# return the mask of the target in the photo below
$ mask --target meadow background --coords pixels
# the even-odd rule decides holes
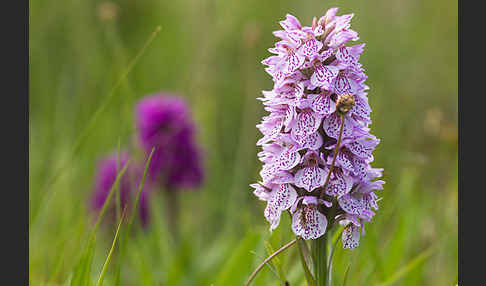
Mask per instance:
[[[115,250],[105,278],[105,285],[241,285],[267,254],[266,241],[275,250],[293,238],[288,217],[284,215],[278,229],[271,234],[263,215],[265,204],[254,197],[248,185],[260,179],[256,142],[260,135],[255,126],[264,114],[261,102],[256,100],[262,90],[271,90],[272,82],[260,61],[267,57],[275,39],[271,32],[279,28],[278,23],[288,12],[299,18],[303,24],[310,25],[313,16],[321,16],[330,7],[340,7],[339,14],[356,13],[351,25],[366,45],[361,61],[368,74],[369,100],[372,110],[372,133],[383,140],[375,151],[373,167],[384,167],[385,189],[381,193],[380,209],[356,250],[343,250],[339,242],[334,259],[334,283],[342,285],[344,273],[349,265],[348,285],[453,285],[457,279],[458,256],[457,237],[457,123],[458,111],[457,2],[452,0],[272,1],[180,0],[176,1],[134,0],[105,1],[83,0],[62,1],[32,0],[30,4],[30,80],[29,203],[30,207],[29,244],[29,272],[31,285],[68,285],[83,253],[96,216],[88,210],[87,201],[92,191],[96,164],[99,157],[134,144],[134,105],[143,96],[161,91],[179,92],[189,103],[198,126],[198,138],[205,151],[206,180],[203,189],[181,193],[181,234],[175,241],[167,230],[165,197],[161,194],[152,198],[152,223],[146,231],[136,225],[121,241],[125,248],[123,257]],[[117,225],[104,223],[98,232],[91,270],[85,276],[96,282],[111,245]],[[305,285],[296,247],[278,257],[291,285]],[[279,279],[266,266],[252,285],[280,285]],[[161,30],[132,66],[133,60],[160,24]]]

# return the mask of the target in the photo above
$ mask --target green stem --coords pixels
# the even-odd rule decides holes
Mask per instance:
[[[316,286],[326,286],[327,277],[327,231],[325,234],[317,239],[312,241],[312,256],[314,264],[314,273],[316,281]]]
[[[310,256],[309,250],[305,241],[301,238],[297,236],[297,240],[299,252],[299,254],[302,266],[304,270],[305,277],[309,286],[315,286],[316,284],[315,280],[311,272],[310,267],[312,267],[312,260]]]

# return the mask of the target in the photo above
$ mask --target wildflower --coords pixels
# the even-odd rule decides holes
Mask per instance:
[[[128,163],[129,157],[125,152],[121,152],[118,163],[118,154],[113,154],[100,160],[97,167],[97,173],[94,191],[91,198],[91,209],[95,211],[100,211],[103,206],[118,175],[118,174],[124,167]],[[120,180],[119,186],[120,198],[120,206],[122,210],[126,206],[131,206],[134,201],[139,190],[139,186],[142,176],[142,169],[137,166],[129,165]],[[139,215],[143,226],[147,225],[149,221],[149,199],[150,187],[148,183],[145,183],[141,193],[138,208]],[[109,210],[113,218],[115,209],[114,210],[116,196],[114,192]]]
[[[383,189],[384,182],[376,179],[382,176],[382,169],[372,168],[370,164],[374,159],[372,153],[380,140],[369,133],[370,115],[371,111],[366,91],[370,88],[364,84],[367,77],[359,60],[365,44],[351,45],[347,43],[359,40],[358,34],[349,28],[353,14],[337,16],[337,8],[331,8],[321,19],[314,18],[311,27],[302,26],[298,19],[288,14],[280,24],[284,28],[273,33],[280,40],[269,51],[274,55],[262,61],[275,83],[271,91],[263,91],[263,97],[259,98],[268,114],[257,127],[264,136],[257,143],[263,149],[258,155],[263,164],[261,172],[262,182],[250,185],[259,199],[267,202],[264,215],[269,222],[271,231],[278,226],[282,210],[288,210],[292,216],[292,229],[295,234],[305,239],[317,239],[336,223],[344,224],[343,247],[352,249],[358,246],[360,234],[364,232],[364,222],[370,222],[378,208],[376,191]]]
[[[194,188],[201,185],[204,177],[199,146],[196,145],[194,124],[191,119],[189,110],[182,98],[171,95],[156,94],[145,98],[140,101],[136,108],[136,116],[138,137],[144,151],[149,154],[154,146],[155,150],[149,168],[149,172],[151,179],[155,180],[168,190],[172,190],[180,188]]]

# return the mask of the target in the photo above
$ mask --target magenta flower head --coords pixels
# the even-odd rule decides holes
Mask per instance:
[[[294,16],[289,15],[279,24],[284,28],[273,33],[279,39],[269,51],[274,54],[261,62],[267,66],[266,70],[273,78],[274,85],[272,91],[264,91],[261,100],[269,113],[257,127],[264,135],[257,143],[263,149],[258,155],[263,164],[261,172],[262,181],[252,185],[256,196],[267,203],[264,215],[269,222],[271,231],[278,226],[282,211],[289,210],[292,216],[292,231],[304,239],[317,239],[336,223],[346,225],[342,236],[344,248],[354,248],[359,244],[360,233],[364,233],[364,223],[370,222],[378,208],[376,190],[381,190],[384,181],[374,179],[382,176],[382,169],[371,168],[370,164],[373,160],[372,153],[380,140],[369,133],[371,121],[367,93],[368,87],[364,83],[367,77],[359,61],[364,44],[352,45],[348,42],[358,40],[358,34],[350,28],[350,21],[354,14],[336,16],[338,8],[333,8],[317,21],[315,17],[311,26],[302,26]]]
[[[128,163],[129,157],[126,153],[122,152],[120,154],[117,170],[117,163],[118,157],[116,153],[100,160],[97,167],[97,172],[94,190],[91,199],[91,209],[95,211],[100,211],[104,204],[116,179],[118,173]],[[126,206],[128,212],[132,207],[139,189],[139,185],[142,178],[142,167],[129,165],[126,171],[120,181],[120,205],[122,210]],[[150,186],[146,181],[142,190],[138,207],[137,209],[143,226],[147,225],[149,221],[149,204]],[[110,205],[109,214],[114,219],[115,210],[116,196],[114,192]]]
[[[189,108],[181,97],[163,94],[156,94],[145,98],[140,101],[136,108],[136,114],[138,137],[144,151],[148,154],[155,147],[154,153],[149,167],[150,177],[158,182],[167,190],[172,190],[182,188],[194,188],[198,187],[202,184],[204,176],[202,165],[201,151],[196,144],[195,132],[195,128],[191,118]]]

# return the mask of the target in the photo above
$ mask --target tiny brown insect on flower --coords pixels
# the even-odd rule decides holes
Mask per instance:
[[[339,113],[344,114],[345,114],[351,110],[354,105],[355,104],[353,95],[351,94],[343,94],[339,95],[336,103],[336,107]]]

